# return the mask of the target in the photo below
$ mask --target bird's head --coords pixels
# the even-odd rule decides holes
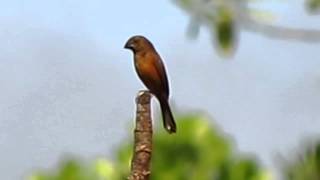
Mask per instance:
[[[129,49],[133,51],[135,53],[145,50],[150,49],[148,48],[153,48],[153,46],[149,40],[143,36],[137,35],[135,36],[133,36],[127,40],[126,44],[125,44],[124,48]]]

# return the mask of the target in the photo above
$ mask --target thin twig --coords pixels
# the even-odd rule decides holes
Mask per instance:
[[[151,94],[147,91],[140,91],[136,98],[136,104],[137,108],[136,113],[136,126],[134,132],[134,150],[132,159],[131,164],[131,172],[128,178],[130,180],[148,180],[151,172],[150,169],[150,164],[152,149],[152,127],[151,110],[150,106]]]
[[[246,20],[248,21],[243,21],[243,27],[250,31],[252,31],[260,33],[271,38],[287,40],[295,40],[303,42],[314,43],[319,43],[320,41],[320,30],[309,29],[297,28],[293,28],[268,24],[266,24],[250,19]]]

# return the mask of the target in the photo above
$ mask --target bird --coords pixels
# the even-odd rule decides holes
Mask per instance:
[[[163,62],[160,56],[151,42],[145,37],[140,35],[136,35],[128,39],[124,46],[124,48],[132,51],[134,56],[134,63],[135,69],[139,77],[143,83],[151,93],[156,97],[159,102],[163,120],[163,125],[166,130],[169,134],[176,133],[176,125],[169,103],[169,86],[168,79],[165,67]]]

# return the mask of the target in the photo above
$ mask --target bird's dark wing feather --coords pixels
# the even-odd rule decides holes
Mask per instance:
[[[159,77],[160,75],[161,83],[162,87],[165,92],[166,98],[170,97],[169,96],[169,84],[165,68],[160,56],[158,54],[156,58],[155,64],[156,63],[158,63],[154,66],[158,67],[156,69],[158,73]]]

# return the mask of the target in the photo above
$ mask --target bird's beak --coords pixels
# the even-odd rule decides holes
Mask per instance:
[[[129,41],[128,40],[124,47],[126,49],[133,49],[134,47],[133,43],[132,43]]]

